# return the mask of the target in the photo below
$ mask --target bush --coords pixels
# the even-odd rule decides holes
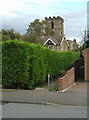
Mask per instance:
[[[62,77],[67,73],[65,70],[59,70],[59,76]]]
[[[48,73],[53,77],[59,76],[59,70],[64,70],[66,71],[70,63],[74,61],[76,59],[80,57],[80,56],[79,52],[73,52],[69,51],[63,52],[64,51],[59,52],[51,50],[45,47],[43,47],[39,45],[31,44],[27,42],[23,42],[15,40],[15,41],[10,40],[10,41],[3,42],[2,47],[2,61],[3,59],[2,66],[2,84],[4,88],[15,88],[28,89],[32,89],[36,87],[37,85],[41,85],[44,84],[44,83],[47,78]],[[63,74],[62,72],[61,74]]]
[[[74,68],[74,62],[69,65],[67,70],[70,70],[73,66]]]
[[[29,62],[29,54],[28,56],[26,49],[27,51],[26,44],[22,42],[21,43],[18,41],[6,41],[8,42],[3,42],[2,47],[2,54],[3,52],[2,57],[2,83],[3,87],[8,88],[18,88],[18,87],[22,88],[23,86],[29,89],[30,85],[29,84],[28,77],[29,79],[29,71],[28,73],[30,63]]]

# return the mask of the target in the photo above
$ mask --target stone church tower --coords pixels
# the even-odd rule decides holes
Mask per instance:
[[[55,15],[53,18],[49,17],[50,18],[45,17],[45,19],[49,24],[50,29],[51,29],[53,35],[64,35],[64,27],[63,29],[64,24],[63,26],[64,20],[59,16],[55,17]]]

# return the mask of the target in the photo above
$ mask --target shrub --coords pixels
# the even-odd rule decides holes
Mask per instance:
[[[2,66],[2,84],[4,88],[18,88],[18,87],[22,89],[31,89],[36,87],[36,86],[44,84],[45,80],[47,77],[48,73],[52,76],[50,77],[55,77],[59,75],[59,70],[64,70],[66,71],[71,62],[72,62],[76,59],[80,57],[80,56],[79,52],[73,52],[69,51],[63,52],[64,51],[59,52],[51,50],[45,47],[43,47],[39,45],[31,44],[27,42],[22,42],[17,40],[13,41],[11,40],[9,41],[3,42],[2,47],[2,61],[3,59]],[[62,72],[61,74],[63,74]]]
[[[62,77],[67,73],[65,70],[59,70],[59,76]]]
[[[31,86],[27,85],[29,84],[28,77],[29,79],[29,71],[28,73],[30,63],[29,62],[29,57],[26,50],[26,44],[22,42],[16,41],[6,41],[8,42],[3,42],[2,47],[2,54],[3,52],[2,57],[2,83],[3,87],[8,88],[18,88],[18,87],[22,88],[23,86],[27,88]]]
[[[74,62],[69,65],[67,70],[70,70],[73,66],[74,68]]]

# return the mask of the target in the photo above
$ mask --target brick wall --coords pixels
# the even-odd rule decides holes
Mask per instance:
[[[72,67],[68,72],[67,70],[67,74],[61,78],[57,79],[59,80],[59,91],[62,90],[63,90],[72,85],[73,85],[74,81],[75,83],[75,78],[74,67]]]
[[[89,48],[88,48],[83,51],[84,61],[84,79],[85,81],[89,81]]]

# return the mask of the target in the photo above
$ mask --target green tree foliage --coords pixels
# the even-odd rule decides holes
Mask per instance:
[[[4,30],[3,28],[2,33],[2,40],[5,41],[9,39],[13,39],[11,40],[15,39],[14,29],[13,31],[13,29],[9,30]]]
[[[24,41],[31,42],[29,43],[41,44],[42,46],[42,41],[41,37],[39,37],[34,33],[30,33],[32,34],[25,34],[23,38],[21,39]]]
[[[17,38],[17,39],[21,39],[25,36],[23,35],[22,35],[14,31],[13,29],[7,30],[2,29],[0,32],[0,34],[2,37],[2,41],[13,40]]]
[[[39,19],[36,19],[32,22],[31,22],[27,30],[27,34],[32,34],[33,33],[40,37],[43,35],[46,36],[44,35],[48,36],[46,35],[52,35],[52,30],[51,32],[50,27],[48,21],[44,20],[41,21],[41,23]]]
[[[43,31],[42,30],[42,23],[38,20],[40,19],[38,19],[34,20],[34,21],[30,23],[29,28],[27,30],[27,34],[32,34],[33,33],[37,35],[37,36],[41,36]]]
[[[2,84],[4,88],[18,88],[18,87],[22,89],[31,89],[38,85],[43,85],[47,77],[48,73],[52,76],[50,77],[57,77],[59,74],[59,70],[67,70],[68,67],[70,63],[71,63],[76,59],[80,57],[80,56],[79,52],[73,52],[69,51],[63,52],[59,52],[51,50],[45,47],[40,46],[40,45],[33,44],[26,42],[18,41],[14,40],[16,41],[11,40],[13,41],[9,41],[3,42],[2,47],[2,54],[3,52],[2,59],[3,63],[2,68],[2,75],[3,81],[2,79]]]
[[[22,40],[25,41],[32,43],[39,44],[39,43],[42,44],[42,40],[41,37],[44,36],[48,35],[52,35],[52,30],[51,32],[50,27],[47,21],[44,20],[40,22],[40,20],[39,19],[35,19],[34,21],[29,24],[28,29],[26,29],[27,32]]]

